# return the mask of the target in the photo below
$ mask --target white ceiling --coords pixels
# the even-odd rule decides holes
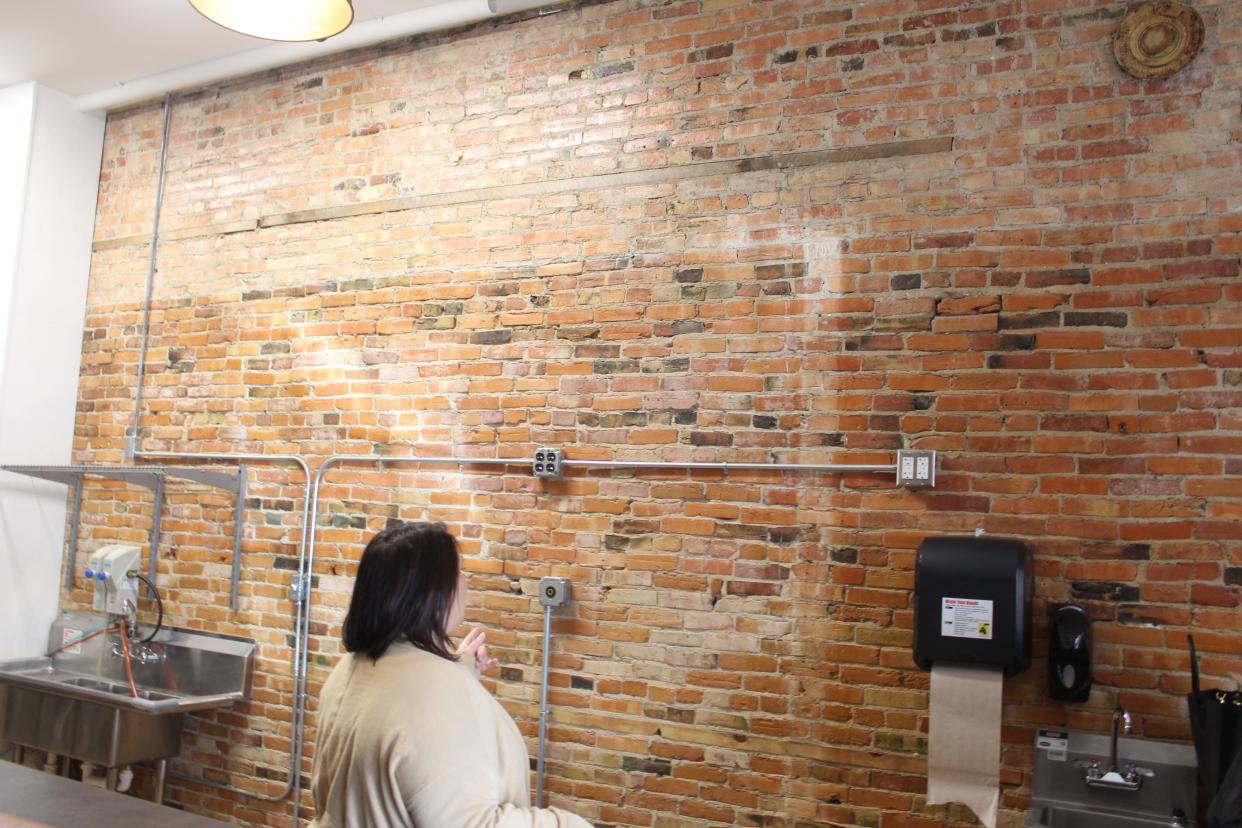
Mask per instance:
[[[297,44],[279,44],[226,30],[205,19],[185,0],[0,0],[4,23],[0,27],[0,87],[31,80],[77,98],[179,68],[215,60],[257,49],[295,49]],[[353,0],[356,24],[440,4],[445,0]]]

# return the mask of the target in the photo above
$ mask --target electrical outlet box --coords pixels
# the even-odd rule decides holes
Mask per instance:
[[[936,474],[936,452],[927,450],[903,450],[897,452],[897,485],[909,487],[934,487]]]
[[[93,610],[114,615],[122,615],[137,608],[138,597],[137,578],[127,574],[140,570],[141,549],[134,546],[110,545],[99,548],[91,556],[84,574],[94,587]]]
[[[542,577],[539,583],[539,600],[546,607],[559,607],[568,603],[570,595],[570,583],[567,578],[557,577]]]
[[[562,468],[562,449],[550,448],[540,448],[535,451],[533,462],[533,472],[536,477],[553,478],[561,476]]]

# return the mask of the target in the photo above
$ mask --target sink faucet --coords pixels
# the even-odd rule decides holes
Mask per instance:
[[[134,643],[129,645],[129,656],[132,661],[141,664],[161,663],[165,658],[165,653],[152,648],[143,643]],[[120,643],[113,643],[111,650],[112,655],[118,658],[125,658],[125,652]]]
[[[126,633],[128,640],[128,650],[130,659],[141,664],[159,663],[165,658],[164,653],[147,646],[141,639],[137,626],[137,606],[127,600],[123,600],[122,606],[126,623]],[[127,652],[119,640],[112,644],[111,651],[112,655],[118,658],[124,658]]]
[[[1113,711],[1112,720],[1110,751],[1110,760],[1107,772],[1118,772],[1118,730],[1119,723],[1124,723],[1124,732],[1128,735],[1132,733],[1132,720],[1130,714],[1123,707],[1119,706]]]
[[[1124,773],[1118,764],[1118,737],[1119,725],[1123,725],[1126,735],[1132,732],[1132,717],[1122,706],[1117,706],[1112,715],[1112,722],[1109,763],[1105,771],[1100,771],[1097,760],[1092,760],[1092,765],[1088,768],[1085,781],[1088,785],[1100,787],[1137,791],[1141,785],[1142,779],[1137,768],[1132,763]]]

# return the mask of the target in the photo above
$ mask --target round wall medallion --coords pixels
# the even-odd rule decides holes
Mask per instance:
[[[1126,73],[1139,78],[1165,78],[1187,66],[1201,50],[1204,37],[1204,25],[1201,17],[1193,7],[1176,0],[1154,0],[1135,7],[1123,20],[1113,37],[1114,54],[1119,65]]]

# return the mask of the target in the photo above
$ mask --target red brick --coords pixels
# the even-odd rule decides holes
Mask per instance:
[[[1192,584],[1191,589],[1191,601],[1196,604],[1229,607],[1238,607],[1241,601],[1239,588],[1206,584]]]
[[[714,4],[601,3],[358,51],[176,98],[161,227],[205,235],[161,238],[143,424],[149,449],[304,453],[315,464],[333,452],[458,453],[524,458],[545,444],[578,458],[891,463],[899,446],[940,451],[937,487],[899,490],[885,474],[570,469],[559,481],[479,468],[338,469],[325,485],[312,642],[312,700],[338,647],[339,626],[364,540],[391,519],[443,519],[460,535],[474,594],[468,611],[522,678],[488,679],[529,737],[540,618],[529,584],[549,571],[574,580],[575,602],[557,617],[553,655],[552,799],[597,822],[647,827],[789,822],[933,827],[947,818],[923,807],[926,674],[911,662],[913,552],[926,535],[988,531],[1031,541],[1041,602],[1076,601],[1075,586],[1096,586],[1098,695],[1144,712],[1146,734],[1185,740],[1186,637],[1193,629],[1210,676],[1237,673],[1242,454],[1242,221],[1230,190],[1242,160],[1217,146],[1237,113],[1219,93],[1242,29],[1221,24],[1180,86],[1123,80],[1096,54],[1112,23],[1075,19],[1061,0],[1040,0],[1019,16],[998,4],[771,4],[731,0]],[[251,467],[240,612],[224,610],[231,510],[193,487],[171,492],[161,570],[171,623],[262,639],[253,703],[189,724],[186,756],[230,783],[275,793],[289,746],[287,568],[300,538],[298,475],[269,463]],[[136,239],[93,254],[74,435],[74,462],[120,462],[132,401],[161,110],[142,105],[109,115],[96,221],[97,239]],[[1112,702],[1049,708],[1035,670],[1006,683],[1000,822],[1017,824],[1029,802],[1030,734],[1050,724],[1106,732]],[[144,538],[150,496],[129,486],[88,484],[81,545]],[[287,824],[289,803],[236,802],[172,783],[170,802],[243,824]],[[952,135],[952,149],[860,160],[876,144]],[[293,224],[279,217],[359,204],[378,212]],[[669,760],[669,773],[622,770],[628,756]],[[273,225],[220,235],[207,224],[242,220]],[[385,199],[425,197],[416,209],[386,211]],[[912,752],[875,749],[882,730]],[[232,746],[225,756],[202,756],[206,740]],[[77,588],[61,604],[80,609],[90,596]],[[750,172],[722,172],[705,161],[745,164]],[[315,750],[312,706],[304,773]],[[832,152],[809,167],[797,152]]]

